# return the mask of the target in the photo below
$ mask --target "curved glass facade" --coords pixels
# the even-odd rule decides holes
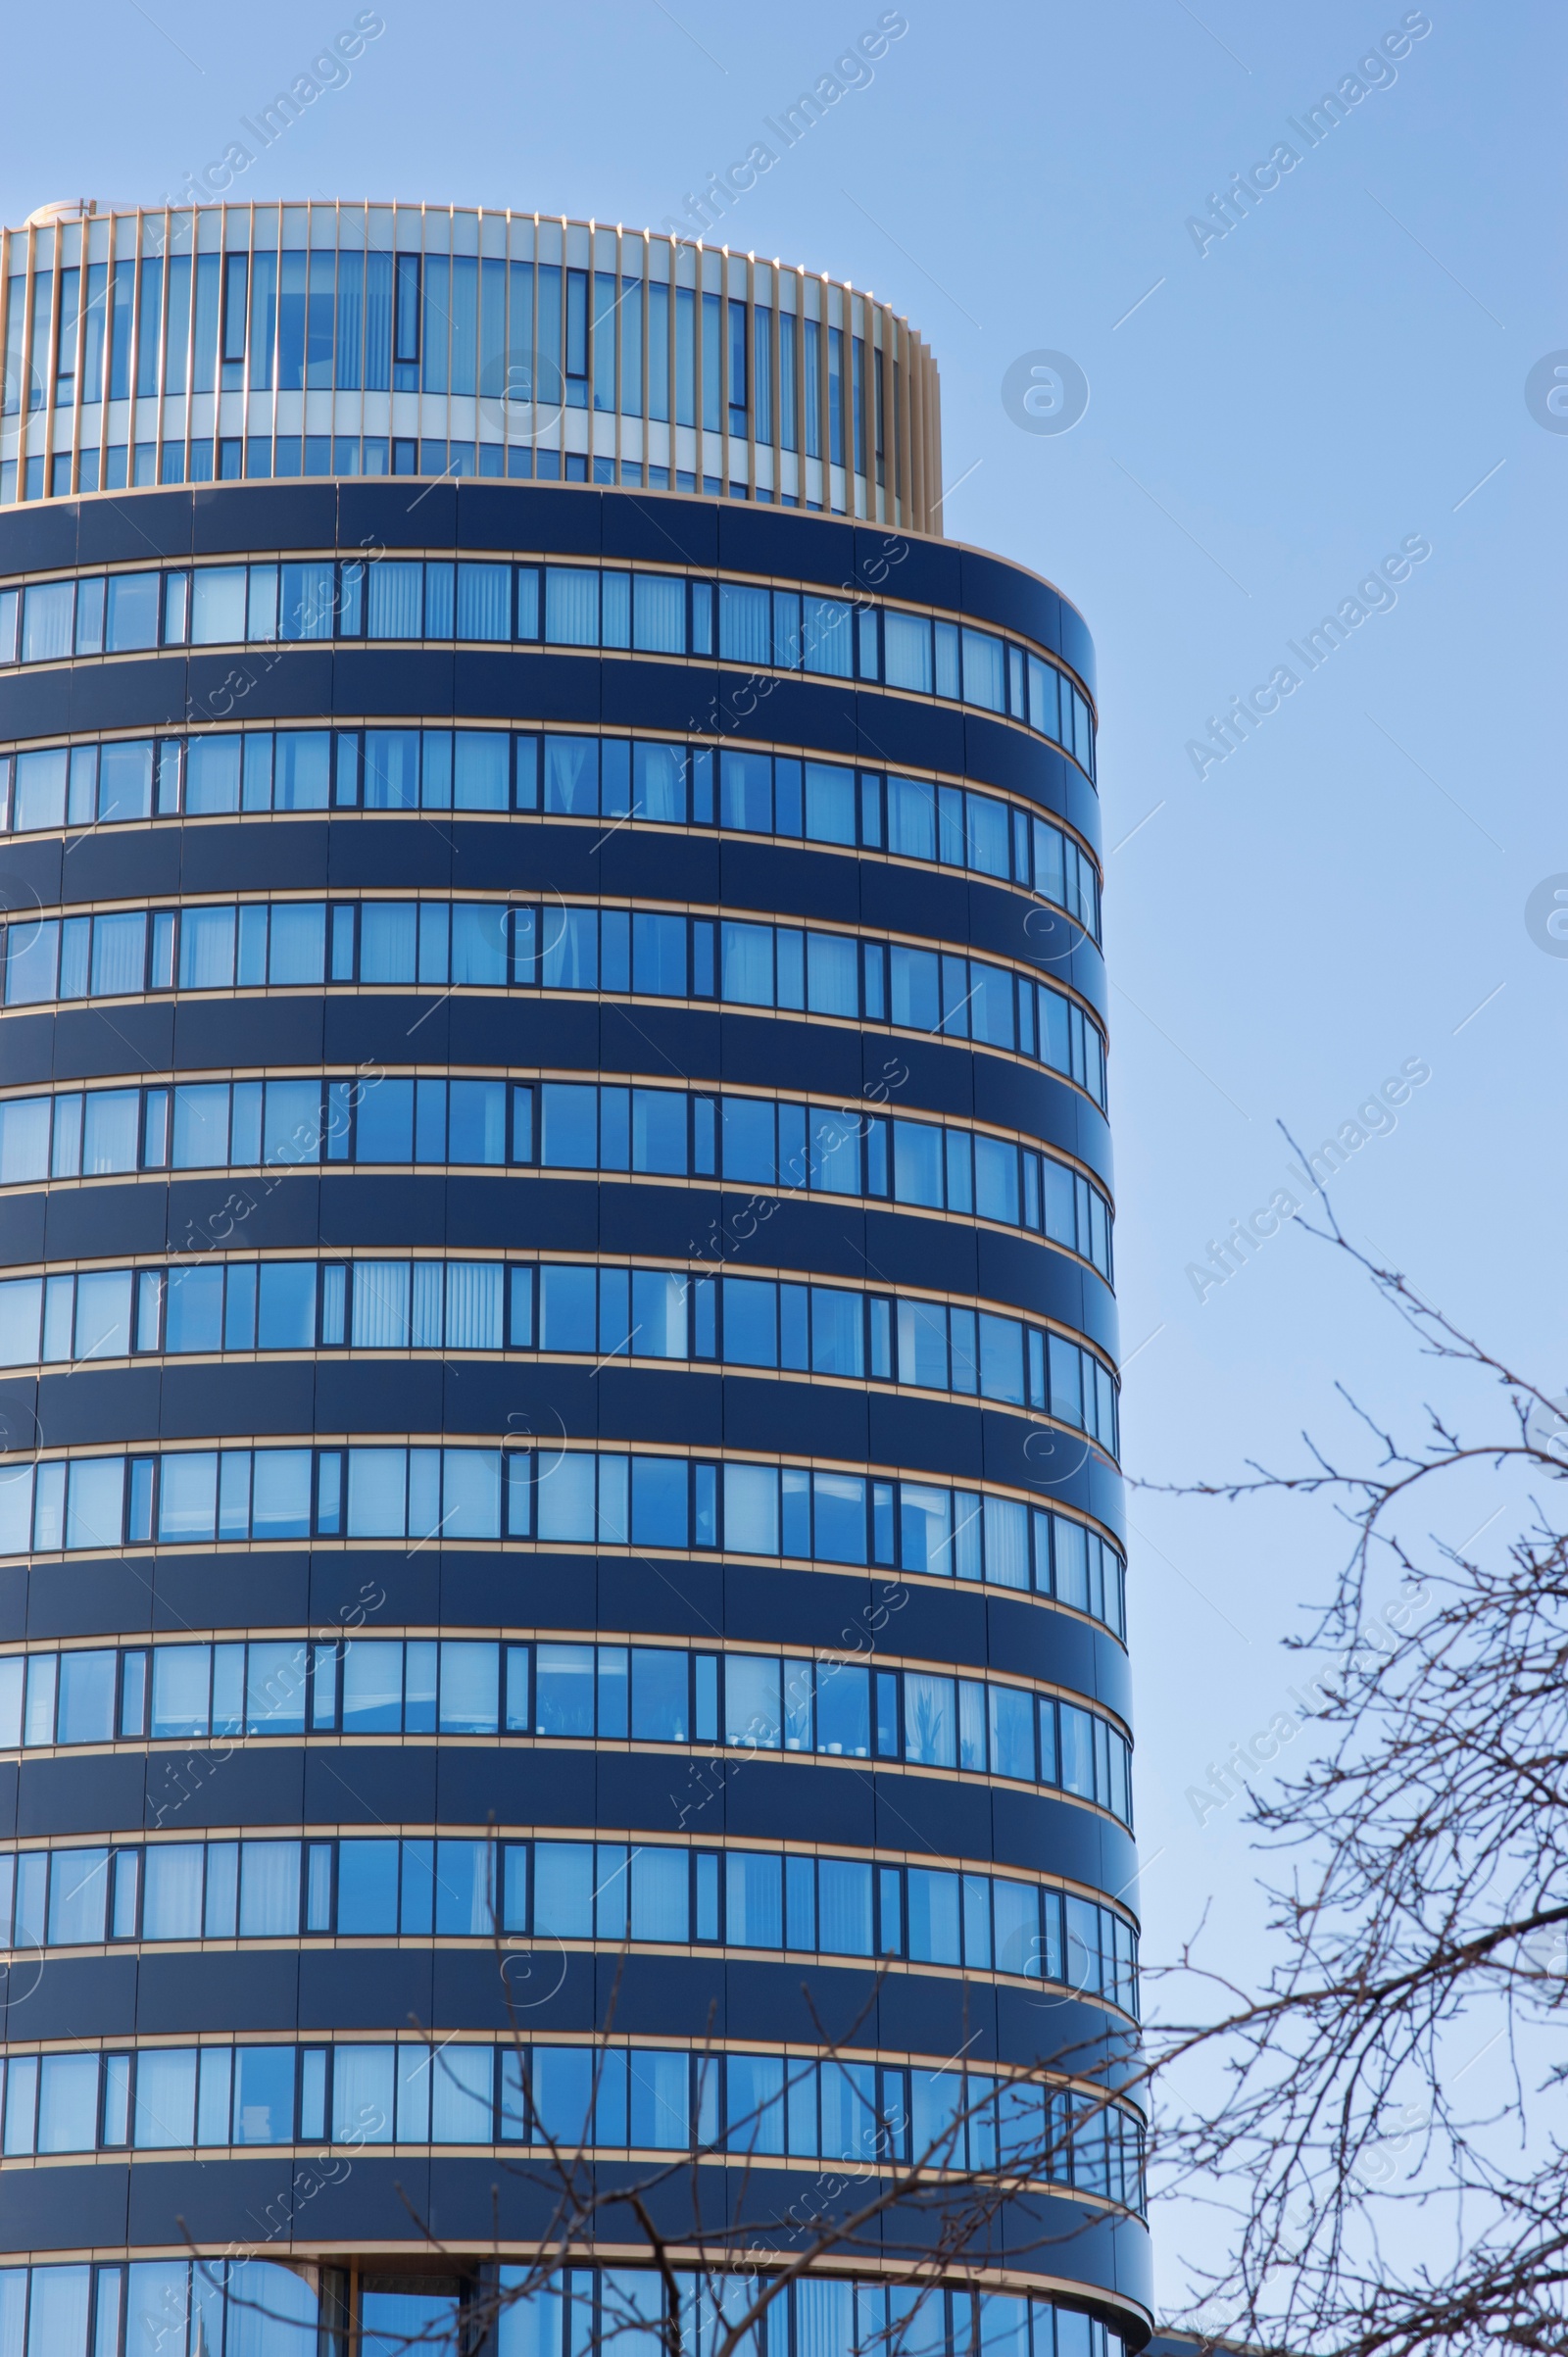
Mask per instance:
[[[933,530],[941,508],[937,368],[921,339],[884,304],[820,275],[669,236],[506,211],[318,202],[126,211],[34,223],[0,235],[4,390],[0,420],[0,502],[221,479],[395,474],[589,482],[738,498]]]
[[[510,217],[322,207],[88,219],[8,240],[7,509],[0,521],[0,1936],[9,1958],[0,2115],[0,2348],[23,2357],[331,2357],[515,2295],[547,2223],[527,2172],[564,2138],[605,2195],[694,2145],[708,2213],[775,2218],[886,2177],[964,2112],[951,2169],[1021,2166],[906,2345],[998,2357],[1114,2357],[1150,2327],[1140,2111],[1096,2089],[1137,2038],[1138,1961],[1092,647],[1074,610],[1033,574],[917,531],[936,494],[934,370],[907,327],[845,288],[666,242]],[[705,2352],[746,2285],[702,2283],[694,2227],[664,2282],[610,2209],[545,2286],[492,2320],[490,2357],[558,2357],[679,2313],[683,2347]],[[789,2286],[758,2332],[759,2357],[898,2346],[927,2214]],[[518,351],[560,370],[558,416],[502,397]]]

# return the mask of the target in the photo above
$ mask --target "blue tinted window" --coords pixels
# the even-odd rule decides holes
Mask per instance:
[[[593,1087],[549,1083],[540,1088],[540,1160],[545,1166],[592,1168],[597,1161],[597,1092]]]
[[[631,1542],[633,1546],[683,1547],[688,1544],[687,1463],[684,1459],[634,1456],[631,1461]]]

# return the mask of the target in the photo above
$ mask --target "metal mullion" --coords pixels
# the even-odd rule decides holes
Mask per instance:
[[[910,447],[912,519],[917,529],[931,530],[932,498],[927,443],[928,426],[925,372],[912,338],[907,389],[910,403]]]
[[[220,408],[222,397],[223,322],[227,298],[227,221],[230,210],[247,216],[246,232],[245,309],[242,322],[240,375],[240,480],[245,479],[250,427],[250,379],[252,364],[250,326],[255,262],[255,202],[231,208],[225,200],[221,207],[220,251],[223,257],[220,297],[219,382]]]
[[[647,231],[641,234],[641,275],[642,336],[640,360],[642,431],[642,469],[644,488],[648,487],[651,463],[650,366],[651,332],[651,242]],[[635,641],[634,586],[632,632]]]
[[[794,272],[796,306],[795,315],[796,328],[792,371],[795,401],[796,436],[797,506],[804,512],[806,501],[807,464],[805,383],[806,318],[805,301],[806,278],[804,270],[798,268]]]
[[[54,346],[59,336],[59,234],[63,223],[54,223],[54,261],[50,270],[50,330],[45,338],[45,354],[42,358],[42,494],[50,501],[54,471]],[[37,343],[37,279],[32,269],[28,269],[28,295],[33,298],[33,317],[30,320],[30,337]],[[33,261],[38,249],[33,248]]]
[[[885,306],[885,372],[884,432],[886,436],[886,476],[888,495],[886,521],[895,525],[899,519],[900,491],[897,417],[897,394],[900,324],[890,306]]]
[[[73,404],[70,440],[73,459],[73,477],[76,474],[79,462],[82,380],[81,361],[84,347],[87,284],[87,238],[88,217],[84,212],[80,218],[80,243],[76,268],[78,276],[74,347],[72,356]],[[63,247],[57,273],[63,282]],[[58,354],[59,334],[57,325],[56,341]]]
[[[678,376],[678,240],[672,232],[669,239],[669,276],[667,285],[666,371],[666,430],[668,438],[668,460],[669,489],[677,489],[677,447],[678,425],[677,384]]]
[[[832,326],[831,285],[824,275],[819,281],[818,351],[817,374],[818,429],[824,497],[820,511],[829,516],[832,512],[832,428],[829,396],[830,341]]]
[[[893,522],[896,497],[896,465],[894,461],[893,404],[894,357],[897,329],[891,307],[884,304],[879,313],[883,340],[878,347],[881,358],[882,404],[876,419],[882,442],[882,478],[877,487],[882,496],[880,521]],[[872,458],[874,471],[876,453],[873,447]]]
[[[197,302],[199,210],[193,204],[191,211],[190,268],[185,325],[184,408],[185,412],[184,434],[185,460],[184,480],[187,485],[191,482],[192,406],[194,398],[194,332]],[[216,472],[216,421],[214,435],[215,476]],[[172,210],[168,218],[172,223],[173,214]]]
[[[333,233],[328,347],[328,381],[324,389],[328,404],[328,478],[335,473],[335,404],[338,358],[337,341],[341,257],[341,202],[335,200],[331,206]],[[310,217],[308,212],[306,349],[306,403],[309,399],[310,274],[316,249],[310,235]],[[308,408],[302,425],[302,481],[305,467],[304,432],[308,422]],[[363,377],[364,335],[361,323],[361,373]],[[364,276],[362,270],[362,306],[364,297]],[[192,314],[194,322],[194,280]]]
[[[869,400],[866,383],[870,361],[869,321],[864,299],[847,286],[843,294],[848,316],[846,350],[849,367],[849,434],[847,452],[848,498],[847,513],[853,519],[857,513],[857,484],[862,480],[874,482],[874,466],[869,476],[861,475],[857,459],[862,450],[870,466],[872,455],[868,445],[870,422]],[[855,348],[858,339],[863,353],[858,390],[856,383]],[[858,304],[867,332],[857,339],[856,317]],[[874,502],[867,495],[868,520],[874,516]]]
[[[719,306],[719,349],[718,360],[721,459],[719,473],[720,497],[726,497],[729,487],[730,391],[728,307],[730,298],[727,249],[720,247],[719,252],[720,285]]]
[[[559,480],[564,484],[568,480],[567,458],[569,439],[565,430],[568,406],[569,355],[569,231],[571,223],[567,216],[551,217],[562,227],[559,305],[561,400],[558,424]],[[591,482],[592,430],[591,377],[588,381],[588,475]],[[592,244],[590,239],[588,304],[591,315],[592,277]],[[543,609],[541,605],[541,632],[544,627]],[[545,586],[541,580],[541,600]]]
[[[875,372],[874,309],[868,296],[861,296],[865,333],[861,339],[863,351],[861,402],[862,413],[861,429],[865,447],[866,520],[874,521],[877,516],[875,427]]]
[[[887,305],[879,305],[870,312],[867,357],[869,428],[867,457],[868,474],[868,513],[872,519],[883,520],[882,509],[887,486],[886,390],[889,373],[889,355],[885,340],[891,332]],[[883,388],[883,402],[877,402],[877,387],[879,373]],[[882,460],[881,479],[878,475],[879,440]]]
[[[62,286],[61,252],[63,223],[57,221],[53,226],[54,250],[50,275],[50,300],[49,326],[42,372],[44,422],[44,498],[53,497],[52,479],[55,449],[55,358],[58,342]],[[33,335],[36,343],[37,328],[34,315]]]
[[[912,526],[915,521],[915,435],[914,379],[916,368],[915,339],[906,322],[903,329],[903,348],[901,431],[903,440],[905,521]]]
[[[694,429],[696,446],[695,486],[697,495],[702,496],[705,476],[706,405],[704,309],[705,282],[704,261],[707,250],[705,243],[700,239],[694,241],[694,339],[693,364],[694,395]],[[717,625],[715,601],[715,634]]]
[[[768,366],[771,420],[772,497],[774,506],[782,506],[782,392],[781,369],[782,330],[781,272],[776,265],[772,271],[772,313],[773,324]]]
[[[623,365],[624,325],[622,308],[624,300],[623,230],[618,224],[614,233],[614,351],[612,396],[614,482],[619,485],[622,464],[623,420]]]
[[[531,321],[529,347],[532,383],[532,480],[538,480],[539,416],[539,284],[541,269],[541,237],[542,218],[536,210],[533,217],[534,228],[532,268],[530,273]],[[538,627],[542,644],[544,625],[544,591],[543,568],[540,565]],[[563,405],[564,397],[564,383],[563,370]]]
[[[893,382],[894,450],[897,504],[894,522],[906,521],[909,514],[907,400],[908,337],[906,329],[902,323],[898,326]]]
[[[590,488],[594,482],[597,448],[596,419],[597,364],[599,348],[599,326],[597,317],[597,281],[598,275],[597,221],[590,216],[586,223],[588,264],[586,273],[585,308],[585,382],[587,430],[586,479]],[[613,319],[611,328],[612,354],[614,341]]]
[[[99,402],[100,421],[98,436],[98,486],[101,491],[105,486],[109,433],[109,386],[112,362],[111,327],[114,262],[114,216],[111,212],[108,223],[108,249],[106,254],[101,346],[102,358],[102,388]],[[87,309],[86,291],[88,268],[90,217],[83,223],[82,257],[83,290],[82,315],[83,352],[85,343]],[[78,453],[80,448],[80,427],[78,423]]]
[[[16,233],[7,230],[0,233],[0,304],[4,304],[4,316],[0,322],[0,334],[5,339],[0,344],[0,372],[4,366],[4,354],[9,345],[11,324],[9,295],[9,286],[15,264]],[[19,428],[17,442],[17,460],[19,466],[18,501],[21,496],[21,475],[22,446],[25,417],[22,386],[24,376],[17,388],[19,411]],[[0,415],[0,453],[3,453],[5,433],[4,417]],[[24,281],[24,331],[25,331],[25,281]]]
[[[21,422],[18,447],[18,502],[25,497],[28,431],[31,410],[28,389],[34,366],[33,356],[36,328],[34,290],[37,229],[28,227],[25,231],[23,297],[24,336],[19,393]],[[47,409],[45,418],[45,473],[47,481]]]
[[[270,208],[277,216],[276,244],[270,249],[274,256],[273,312],[272,329],[268,357],[268,384],[266,388],[270,407],[268,439],[270,448],[268,474],[271,475],[275,455],[280,370],[281,278],[282,239],[281,203]],[[250,317],[254,318],[255,241],[257,205],[252,205],[252,248],[247,289],[247,306]],[[254,361],[247,355],[247,378],[254,376]],[[249,344],[249,319],[246,338]]]
[[[167,206],[163,209],[160,265],[159,331],[155,343],[156,389],[153,397],[155,416],[153,470],[153,486],[161,484],[163,447],[165,436],[167,402],[167,345],[172,307],[172,214]]]
[[[908,437],[901,419],[900,392],[907,368],[907,334],[902,322],[894,319],[894,341],[890,363],[890,408],[892,439],[891,453],[895,502],[890,520],[897,524],[907,521],[908,508],[905,454]]]
[[[924,462],[924,394],[923,373],[915,338],[911,332],[906,388],[907,408],[908,449],[910,483],[911,519],[917,528],[925,528],[928,512],[926,471]]]
[[[757,419],[758,379],[756,342],[757,296],[755,260],[749,255],[746,261],[746,288],[744,318],[744,355],[748,378],[748,418],[746,438],[750,500],[756,505],[759,485],[757,455],[758,450]]]

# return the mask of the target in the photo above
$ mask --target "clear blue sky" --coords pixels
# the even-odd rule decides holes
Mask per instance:
[[[1568,337],[1558,251],[1562,17],[1540,1],[1431,0],[1430,30],[1315,148],[1289,126],[1411,15],[1397,0],[1284,8],[1233,0],[906,6],[904,37],[735,208],[730,242],[851,277],[911,316],[943,367],[949,531],[1043,569],[1083,606],[1099,645],[1112,1021],[1128,1463],[1148,1478],[1178,1481],[1289,1452],[1301,1426],[1333,1430],[1336,1376],[1395,1417],[1420,1401],[1423,1373],[1396,1329],[1293,1230],[1200,1303],[1185,1267],[1287,1181],[1277,1115],[1315,1146],[1410,1058],[1431,1068],[1388,1129],[1354,1152],[1338,1192],[1345,1224],[1553,1390],[1568,1382],[1562,1326],[1565,959],[1543,955],[1524,930],[1531,888],[1568,866],[1551,681],[1561,673],[1563,497],[1568,442],[1527,412],[1526,374]],[[384,0],[385,30],[234,192],[474,201],[657,225],[882,17],[879,0],[799,0],[787,11],[616,0],[590,11]],[[1198,1827],[1184,1790],[1281,1708],[1297,1670],[1276,1648],[1331,1561],[1320,1526],[1133,1500],[1146,1955],[1170,1954],[1212,1895],[1210,1953],[1244,1965],[1256,1954],[1251,1866],[1235,1806]],[[0,171],[7,221],[61,195],[154,203],[211,158],[358,13],[354,0],[217,10],[185,0],[88,0],[70,23],[35,9],[10,21]],[[1089,411],[1067,434],[1024,434],[1000,400],[1008,363],[1041,348],[1069,353],[1090,379]],[[1410,538],[1432,552],[1312,674],[1287,651]],[[1200,781],[1186,744],[1283,663],[1302,679],[1243,747]],[[1201,254],[1186,222],[1285,141],[1300,161]],[[1162,2279],[1175,2296],[1192,2221],[1161,2235]]]

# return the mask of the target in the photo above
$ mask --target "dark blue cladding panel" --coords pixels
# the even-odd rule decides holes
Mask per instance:
[[[72,726],[71,673],[64,669],[37,667],[9,672],[0,682],[0,737],[6,741],[66,733]]]
[[[90,1007],[64,1010],[55,1020],[54,1077],[63,1080],[169,1069],[172,1056],[175,1011],[173,1005],[145,1004],[117,1007],[113,1016]],[[48,1018],[36,1017],[6,1029],[8,1066],[13,1053],[30,1056],[29,1039]]]
[[[450,482],[415,488],[390,479],[340,482],[337,488],[339,544],[345,548],[364,549],[371,554],[427,548],[439,551],[455,546],[457,522],[457,486]]]
[[[0,851],[0,910],[8,916],[30,917],[35,910],[60,901],[66,872],[64,844],[59,837],[33,839],[24,838],[7,842]],[[65,895],[69,898],[74,879],[65,882]]]
[[[192,888],[181,870],[181,830],[172,826],[87,833],[71,839],[69,857],[63,859],[61,880],[65,902],[104,901],[140,895],[163,896]],[[296,869],[289,874],[289,881],[300,881]]]
[[[46,1229],[46,1211],[50,1199],[41,1193],[14,1195],[0,1200],[0,1265],[16,1265],[36,1260],[42,1253]]]
[[[964,546],[960,558],[960,602],[964,611],[976,619],[1024,632],[1054,652],[1060,652],[1060,615],[1065,602],[1051,584],[987,553]]]
[[[65,502],[8,507],[0,519],[0,573],[50,570],[69,566],[77,562],[80,509],[74,504]]]
[[[811,580],[830,588],[850,589],[855,577],[858,534],[851,524],[769,512],[751,505],[718,509],[718,563],[725,570],[761,572]]]
[[[137,2029],[141,2035],[168,2037],[171,2033],[232,2030],[247,2033],[294,2031],[298,2025],[300,1953],[294,1949],[240,1949],[235,1953],[149,1953],[142,1960],[137,2006]]]
[[[608,559],[710,567],[718,562],[720,527],[730,519],[730,513],[713,503],[621,494],[601,501],[603,555]],[[564,505],[577,494],[557,495]]]
[[[336,485],[299,481],[247,484],[239,494],[216,487],[195,490],[186,495],[192,511],[190,529],[195,554],[222,554],[329,547],[338,532],[339,502]],[[347,527],[346,517],[341,535],[346,545],[373,548],[374,544]],[[435,508],[442,494],[436,490],[427,504]],[[407,495],[400,495],[400,504],[407,508]]]
[[[337,712],[375,719],[388,715],[403,717],[413,713],[450,719],[454,707],[454,656],[434,649],[384,649],[367,647],[340,649],[333,660],[333,691]]]
[[[606,726],[614,729],[645,729],[665,732],[707,734],[718,730],[720,674],[696,663],[677,666],[647,661],[637,663],[610,657],[602,663],[603,687],[600,714]]]
[[[481,1830],[894,1854],[1120,1892],[1136,1887],[1132,1837],[1103,1811],[1059,1792],[943,1771],[747,1749],[321,1735],[0,1761],[0,1834],[108,1840]],[[1127,1653],[1106,1628],[1025,1594],[862,1566],[326,1541],[297,1546],[113,1552],[0,1571],[0,1636],[46,1644],[276,1630],[304,1646],[336,1631],[589,1637],[1012,1674],[1127,1719]],[[1116,1349],[1114,1297],[1083,1259],[1032,1236],[885,1203],[786,1193],[761,1220],[746,1187],[650,1177],[326,1167],[258,1177],[220,1170],[0,1193],[0,1263],[15,1267],[187,1252],[600,1254],[906,1288],[1008,1305]],[[1121,1528],[1120,1475],[1088,1442],[996,1404],[710,1367],[322,1352],[5,1374],[0,1430],[79,1447],[561,1431],[621,1448],[883,1467],[1008,1490]],[[820,2024],[897,2052],[1030,2060],[1048,2036],[1080,2053],[1120,2033],[1091,2001],[921,1970],[725,1948],[594,1950],[511,1950],[505,1984],[487,1945],[260,1945],[61,1957],[8,2026],[26,2038],[387,2037],[415,2022],[500,2039],[514,2006],[526,2030],[581,2038],[614,2006],[623,2036],[812,2042]],[[188,999],[5,1018],[7,1086],[168,1072],[456,1067],[724,1087],[922,1118],[973,1119],[1063,1151],[1109,1181],[1108,1126],[1084,1094],[1033,1062],[949,1041],[701,1006],[465,998],[416,991]],[[1064,916],[1002,882],[817,846],[518,817],[353,811],[138,826],[0,846],[0,907],[262,893],[405,897],[426,890],[641,900],[891,931],[1024,961],[1105,1012],[1102,956]],[[1073,761],[1014,724],[855,681],[752,678],[736,666],[561,649],[360,646],[189,652],[14,671],[0,680],[0,738],[221,719],[595,727],[791,748],[881,769],[945,770],[1026,798],[1100,843],[1099,798]],[[206,487],[0,514],[0,568],[344,550],[458,550],[687,566],[962,613],[1058,652],[1093,689],[1083,621],[1050,584],[986,553],[845,519],[588,487],[361,479]],[[409,2241],[409,2202],[458,2241],[544,2232],[544,2198],[484,2156],[356,2157],[339,2178],[280,2152],[22,2175],[2,2239],[38,2248],[246,2239],[270,2204],[305,2252]],[[1085,2296],[1148,2297],[1147,2235],[1045,2198],[1013,2199],[992,2225],[993,2254],[1040,2274],[1042,2239],[1075,2227],[1067,2272]],[[706,2214],[737,2211],[739,2173],[710,2168]],[[690,2192],[674,2180],[655,2197],[676,2233]]]
[[[232,664],[221,657],[187,658],[172,654],[141,661],[83,663],[72,675],[70,726],[76,729],[183,726],[192,713],[207,718],[229,717],[234,713]]]
[[[63,2039],[76,2040],[132,2037],[137,2029],[137,1958],[131,1952],[100,1957],[17,1957],[6,1976],[7,2000],[0,2037],[40,2040]]]
[[[3,2245],[10,2252],[44,2254],[89,2248],[111,2250],[126,2242],[129,2220],[129,2166],[111,2161],[94,2167],[62,2167],[8,2172]],[[178,2229],[149,2238],[160,2245],[176,2238]]]
[[[188,893],[325,888],[331,879],[330,854],[335,831],[325,818],[300,818],[279,826],[204,824],[177,831],[180,842],[178,888]],[[427,882],[431,851],[435,846],[430,829],[422,830]],[[93,843],[105,856],[120,846],[100,835]],[[363,840],[361,829],[354,829],[354,840]],[[80,854],[73,851],[73,867]]]
[[[710,716],[695,718],[698,729],[713,729],[725,737],[797,744],[829,755],[852,759],[862,750],[857,717],[859,699],[851,685],[791,678],[753,680],[728,671],[716,675],[716,702]]]
[[[918,534],[863,527],[857,534],[858,577],[868,594],[882,594],[900,603],[956,609],[962,607],[962,551],[955,544]]]
[[[1081,615],[1064,601],[1062,611],[1062,656],[1083,680],[1091,696],[1098,703],[1096,660],[1093,639]]]
[[[295,2165],[285,2153],[227,2158],[219,2170],[206,2160],[155,2163],[139,2158],[129,2172],[128,2231],[131,2241],[182,2248],[186,2238],[211,2243],[222,2230],[222,2218],[250,2218],[248,2249],[259,2239],[257,2222],[265,2222],[263,2232],[270,2234],[273,2221],[286,2222],[292,2214]]]
[[[370,1829],[393,1823],[428,1823],[434,1814],[438,1759],[433,1749],[391,1746],[310,1752],[304,1759],[306,1821]],[[488,1809],[471,1821],[484,1823]]]
[[[90,499],[81,505],[76,561],[82,565],[111,564],[145,564],[155,558],[182,559],[201,543],[193,538],[193,500],[191,492],[167,487],[130,501]],[[258,547],[254,539],[241,545]],[[254,520],[255,510],[245,519]]]
[[[466,482],[447,487],[455,495],[456,520],[449,535],[461,549],[514,549],[519,552],[548,551],[554,554],[594,556],[601,552],[604,502],[572,490],[536,485],[495,485]],[[413,545],[405,524],[402,545]],[[695,553],[686,561],[701,562]]]
[[[300,1957],[298,2025],[303,2033],[406,2025],[410,2018],[431,2022],[433,1954],[414,1948],[379,1950],[360,1948],[338,1951],[308,1950]],[[492,1959],[484,1960],[495,1972]]]
[[[140,1813],[147,1770],[147,1760],[130,1754],[84,1756],[64,1751],[51,1759],[24,1759],[20,1773],[17,1809],[17,1832],[22,1837],[74,1834],[135,1824]]]

